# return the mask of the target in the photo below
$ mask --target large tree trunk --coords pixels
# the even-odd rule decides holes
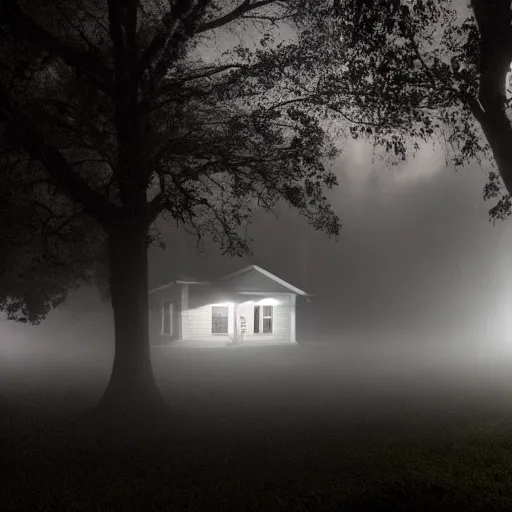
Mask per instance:
[[[479,94],[479,104],[475,101],[472,105],[472,111],[482,128],[492,151],[501,176],[508,192],[512,195],[512,128],[506,112],[506,76],[512,62],[512,16],[509,0],[470,0],[480,33]]]
[[[127,413],[141,417],[147,414],[149,409],[154,411],[164,408],[164,402],[155,381],[151,363],[148,324],[148,291],[146,230],[142,219],[128,217],[118,223],[110,233],[109,247],[110,263],[110,288],[115,330],[115,352],[111,377],[98,409],[108,416]]]

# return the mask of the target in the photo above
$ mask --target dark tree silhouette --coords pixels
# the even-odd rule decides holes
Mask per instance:
[[[11,235],[2,280],[1,304],[13,318],[41,319],[50,307],[64,299],[68,288],[94,279],[106,251],[115,329],[115,356],[110,380],[99,409],[122,411],[147,405],[162,405],[152,371],[148,336],[147,247],[154,240],[150,230],[157,217],[177,221],[199,236],[210,235],[231,256],[247,252],[250,243],[240,234],[255,208],[271,209],[281,199],[300,212],[317,229],[335,236],[341,227],[322,190],[336,186],[335,176],[324,166],[337,152],[326,136],[324,108],[314,95],[297,95],[298,83],[306,83],[312,70],[301,64],[312,36],[313,18],[331,11],[333,2],[325,3],[322,11],[310,0],[218,0],[75,0],[44,3],[4,0],[0,4],[0,121],[3,127],[4,169],[0,189],[10,182],[14,183],[8,207],[11,222],[3,228],[2,237],[23,224],[36,236]],[[23,271],[19,256],[30,251],[30,243],[35,245]]]
[[[334,25],[346,42],[326,63],[333,67],[329,77],[324,76],[323,93],[337,103],[340,113],[350,119],[353,137],[363,137],[373,142],[377,151],[382,147],[401,161],[416,151],[418,140],[431,141],[436,139],[448,148],[451,161],[457,166],[473,161],[485,161],[497,169],[489,173],[489,181],[484,190],[484,199],[497,199],[497,203],[490,211],[491,219],[506,218],[511,214],[512,170],[512,152],[511,101],[506,82],[512,61],[512,13],[509,0],[472,0],[464,7],[461,2],[426,0],[337,0],[335,4],[341,15],[336,18]],[[325,56],[326,52],[316,52],[319,57]]]
[[[106,263],[105,252],[105,238],[92,222],[81,215],[81,210],[75,205],[64,205],[56,188],[39,171],[37,163],[29,159],[18,158],[14,160],[4,157],[0,162],[0,235],[0,309],[7,313],[8,319],[39,324],[52,308],[56,307],[64,301],[69,291],[85,283],[104,285],[103,281],[99,282],[93,277],[99,277]]]

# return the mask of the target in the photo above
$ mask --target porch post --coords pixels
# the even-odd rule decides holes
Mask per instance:
[[[179,318],[180,318],[179,333],[180,339],[184,340],[188,339],[189,331],[189,308],[188,304],[189,294],[189,284],[181,284],[181,308]]]
[[[238,302],[236,301],[234,301],[234,307],[233,305],[234,313],[234,324],[233,335],[235,340],[238,332]]]
[[[295,343],[296,341],[296,295],[294,294],[290,294],[291,299],[290,318],[290,341]]]

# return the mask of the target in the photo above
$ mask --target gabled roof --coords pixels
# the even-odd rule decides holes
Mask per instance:
[[[148,293],[152,293],[165,289],[174,285],[175,284],[174,280],[173,282],[168,283],[152,289],[150,289]]]
[[[202,285],[206,285],[211,283],[204,281],[187,280],[185,279],[181,279],[179,280],[175,280],[168,283],[152,289],[150,289],[148,293],[153,293],[172,286],[176,284],[181,284]]]
[[[256,271],[271,280],[283,287],[298,295],[305,296],[311,296],[308,293],[296,287],[280,278],[268,271],[256,265],[250,265],[221,278],[220,281],[228,280],[242,275],[252,271]],[[168,283],[149,290],[150,294],[167,288],[177,284],[204,285],[212,284],[211,282],[188,279],[177,279],[179,280],[174,280]]]
[[[250,265],[239,270],[233,273],[224,276],[223,280],[230,279],[242,275],[251,271],[256,271],[275,282],[284,287],[288,289],[292,292],[298,295],[306,296],[310,295],[308,293],[294,286],[280,278],[268,271],[256,265]]]

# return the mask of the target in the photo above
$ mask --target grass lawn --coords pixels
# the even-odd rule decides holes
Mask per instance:
[[[95,401],[108,378],[108,360],[26,361],[24,365],[3,363],[1,378],[3,420],[2,441],[4,479],[0,491],[0,510],[87,510],[258,511],[439,510],[512,510],[512,419],[510,358],[452,358],[383,350],[370,352],[310,346],[294,349],[195,351],[159,349],[153,356],[156,375],[172,412],[167,422],[131,436],[104,435],[88,437],[79,428],[69,426],[69,420]]]

